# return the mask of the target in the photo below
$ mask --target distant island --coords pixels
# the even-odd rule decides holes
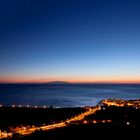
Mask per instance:
[[[72,84],[72,83],[65,81],[50,81],[52,82],[47,82],[47,84]]]

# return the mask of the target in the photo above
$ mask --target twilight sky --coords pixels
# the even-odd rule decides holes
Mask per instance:
[[[0,3],[0,82],[41,82],[59,80],[75,82],[140,82],[140,0],[1,0]]]

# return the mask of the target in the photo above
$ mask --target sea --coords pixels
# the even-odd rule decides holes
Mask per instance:
[[[5,106],[18,105],[26,106],[28,105],[33,106],[37,106],[41,107],[44,106],[51,107],[49,106],[56,107],[75,107],[92,106],[96,105],[99,102],[104,99],[123,99],[127,100],[134,99],[140,99],[140,84],[0,84],[0,104]]]

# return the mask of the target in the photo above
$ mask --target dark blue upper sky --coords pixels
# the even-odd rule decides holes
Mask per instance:
[[[62,80],[79,81],[140,81],[140,62],[139,64],[140,56],[140,0],[1,0],[0,3],[0,76],[1,82],[24,81]]]

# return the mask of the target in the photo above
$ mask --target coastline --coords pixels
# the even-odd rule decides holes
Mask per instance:
[[[122,100],[106,99],[108,100],[103,100],[101,101],[95,106],[76,107],[70,108],[46,108],[14,107],[0,107],[0,113],[2,114],[0,117],[1,122],[0,129],[1,138],[6,138],[15,137],[15,134],[21,135],[21,137],[28,136],[37,131],[46,131],[46,134],[50,132],[52,130],[56,129],[56,131],[61,128],[65,129],[77,126],[82,128],[83,127],[88,127],[93,129],[102,128],[104,129],[109,128],[140,128],[140,119],[139,121],[140,113],[140,99],[134,100]],[[119,117],[120,115],[120,119],[118,119]],[[127,117],[130,116],[132,117]]]

